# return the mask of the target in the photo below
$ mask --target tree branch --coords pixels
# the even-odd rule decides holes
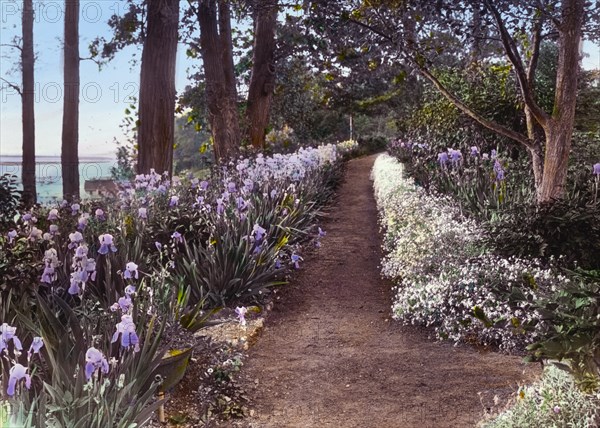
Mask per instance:
[[[499,134],[511,139],[524,145],[528,148],[534,148],[534,143],[529,138],[522,134],[485,118],[462,102],[457,96],[452,93],[427,69],[415,63],[420,73],[429,80],[440,92],[445,97],[461,111],[483,126]]]
[[[349,22],[356,24],[364,28],[369,30],[383,38],[387,40],[393,44],[395,44],[395,42],[393,38],[372,26],[362,22],[350,17],[346,17],[348,18],[342,18]]]
[[[21,88],[17,85],[9,81],[4,78],[0,77],[0,80],[6,83],[7,86],[12,88],[21,96],[23,95],[22,92]]]
[[[0,47],[7,47],[14,48],[20,51],[22,51],[22,47],[20,45],[16,44],[0,44]]]
[[[531,87],[529,84],[527,74],[515,43],[505,26],[499,11],[496,9],[490,0],[485,0],[485,4],[491,12],[493,16],[501,36],[502,43],[509,60],[515,69],[517,80],[525,103],[532,113],[538,123],[544,127],[550,119],[549,115],[544,111],[539,106],[535,101]]]
[[[542,37],[541,30],[542,32],[543,18],[540,17],[534,25],[532,41],[532,52],[530,60],[528,65],[527,72],[527,81],[529,86],[533,89],[534,83],[535,71],[536,71],[539,58],[541,41]]]

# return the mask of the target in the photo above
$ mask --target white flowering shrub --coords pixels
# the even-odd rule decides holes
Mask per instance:
[[[600,394],[585,394],[578,388],[572,378],[568,373],[553,366],[547,366],[540,381],[532,385],[520,389],[514,406],[492,419],[479,424],[483,428],[543,427],[552,428],[554,427],[593,428],[600,426]]]
[[[358,151],[359,147],[358,141],[351,139],[349,139],[336,144],[338,150],[341,155],[346,156],[351,156]]]
[[[497,346],[505,352],[519,352],[537,337],[537,332],[524,330],[521,325],[533,323],[537,316],[527,303],[548,292],[555,290],[557,285],[568,280],[535,261],[513,258],[506,259],[489,253],[481,244],[482,232],[475,222],[462,216],[456,205],[447,197],[427,194],[423,189],[416,187],[410,179],[404,178],[402,165],[386,154],[379,156],[375,162],[372,173],[376,201],[380,215],[380,223],[384,232],[382,274],[395,282],[394,317],[402,322],[433,327],[438,338]],[[517,288],[526,298],[518,304],[509,304],[506,296]]]

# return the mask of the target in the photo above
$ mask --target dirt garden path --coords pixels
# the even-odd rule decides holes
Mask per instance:
[[[244,421],[245,426],[286,428],[290,427],[362,427],[384,428],[401,427],[473,427],[496,395],[505,398],[536,369],[530,368],[525,376],[521,359],[430,340],[424,330],[401,326],[390,320],[390,284],[380,279],[378,268],[380,253],[376,208],[369,175],[375,156],[349,161],[346,177],[331,215],[324,225],[327,235],[322,241],[322,247],[307,258],[268,318],[262,335],[252,349],[242,372],[241,382],[246,385],[252,404],[252,416]]]

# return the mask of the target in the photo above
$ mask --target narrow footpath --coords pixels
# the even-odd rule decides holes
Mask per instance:
[[[496,396],[504,400],[537,369],[525,367],[520,358],[431,340],[424,329],[400,325],[391,319],[391,284],[379,278],[380,239],[370,173],[375,156],[349,161],[344,182],[339,189],[338,197],[324,226],[327,235],[322,241],[322,247],[307,257],[292,283],[282,289],[262,335],[251,349],[240,380],[246,387],[251,400],[252,415],[242,423],[247,427],[314,428],[473,427]]]

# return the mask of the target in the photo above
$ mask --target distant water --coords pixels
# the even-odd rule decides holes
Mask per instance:
[[[62,178],[61,161],[60,157],[52,156],[40,156],[36,158],[36,173],[38,201],[44,203],[51,202],[55,199],[62,200]],[[84,185],[86,180],[92,180],[102,178],[107,178],[111,176],[111,168],[118,164],[115,160],[108,158],[89,157],[83,158],[79,159],[80,189],[81,198],[89,198],[93,196],[85,192]],[[0,156],[0,176],[6,173],[16,175],[18,179],[19,188],[22,188],[21,183],[21,156]]]

